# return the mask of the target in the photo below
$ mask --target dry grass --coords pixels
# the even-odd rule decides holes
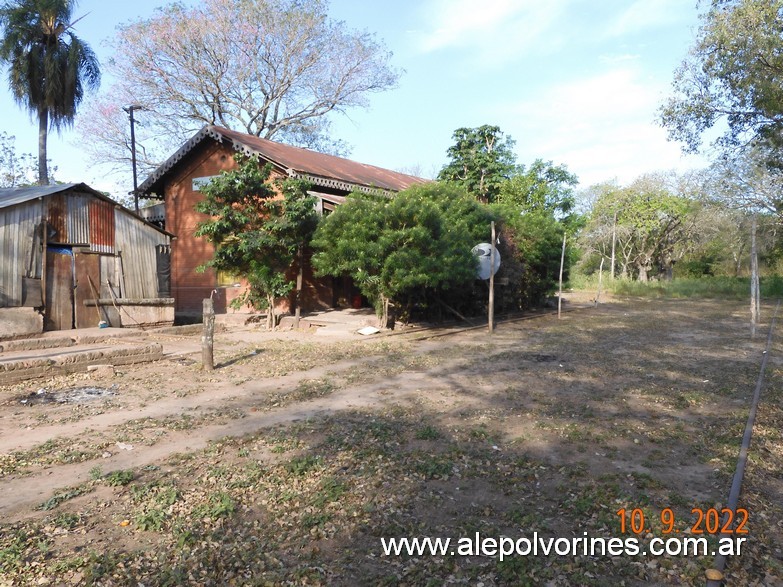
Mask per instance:
[[[742,308],[732,302],[659,300],[616,304],[552,319],[501,326],[491,341],[479,331],[418,344],[395,341],[352,346],[336,358],[320,349],[281,342],[211,373],[214,383],[246,389],[263,377],[295,372],[298,356],[306,367],[324,368],[254,396],[237,412],[214,412],[230,435],[231,425],[250,409],[268,411],[298,409],[313,399],[378,394],[373,405],[345,409],[213,442],[203,451],[184,451],[130,472],[95,471],[93,478],[71,488],[51,509],[0,528],[0,585],[54,584],[121,585],[583,585],[702,585],[712,557],[514,557],[382,556],[380,538],[396,536],[498,536],[620,537],[618,509],[641,508],[652,523],[650,537],[661,536],[660,511],[672,507],[683,533],[692,525],[691,508],[720,507],[727,495],[764,341],[749,341]],[[783,481],[782,348],[775,344],[741,504],[750,511],[750,544],[741,558],[729,560],[730,585],[778,585],[783,581]],[[137,420],[81,437],[85,447],[123,435],[140,442],[185,421],[180,419]],[[179,432],[196,434],[212,421],[202,413]],[[121,381],[145,386],[142,370],[128,373]],[[207,384],[205,375],[192,370],[193,383]],[[28,450],[28,462],[42,451]]]

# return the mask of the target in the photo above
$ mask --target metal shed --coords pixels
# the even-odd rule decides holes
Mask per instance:
[[[0,316],[0,337],[29,335],[44,330],[63,330],[104,325],[120,327],[173,323],[173,301],[169,293],[170,253],[171,235],[148,222],[96,190],[81,183],[8,189],[0,189]]]

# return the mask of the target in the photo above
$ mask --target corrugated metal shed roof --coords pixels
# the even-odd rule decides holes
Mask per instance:
[[[357,189],[364,191],[378,191],[397,192],[413,185],[428,182],[425,179],[346,159],[280,143],[209,124],[203,128],[186,143],[139,186],[140,193],[159,193],[162,188],[160,181],[174,166],[203,141],[208,138],[221,142],[231,142],[234,149],[249,155],[257,155],[283,169],[289,176],[307,179],[316,185],[350,191]]]
[[[78,186],[86,188],[86,191],[93,192],[93,190],[84,184],[79,184],[71,183],[69,184],[62,184],[42,186],[34,186],[18,188],[0,188],[0,208],[4,208],[12,206],[42,197],[48,196],[70,190]]]
[[[148,221],[100,192],[83,183],[69,183],[44,186],[35,186],[16,188],[0,188],[0,209],[13,206],[39,198],[51,196],[69,191],[73,191],[77,192],[90,194],[121,209],[127,213],[139,219],[157,230],[166,234],[171,237],[175,236],[163,230]]]

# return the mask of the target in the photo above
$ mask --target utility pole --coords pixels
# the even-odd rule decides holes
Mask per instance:
[[[131,135],[132,172],[133,172],[133,193],[135,211],[138,215],[139,212],[139,201],[137,177],[136,147],[135,142],[135,127],[134,110],[143,110],[143,107],[139,105],[131,105],[128,107],[122,109],[129,114]]]

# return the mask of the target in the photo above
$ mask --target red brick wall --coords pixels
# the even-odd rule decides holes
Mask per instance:
[[[164,187],[167,229],[178,237],[172,241],[172,294],[176,301],[175,308],[178,315],[199,315],[202,310],[202,300],[210,295],[217,286],[215,270],[208,269],[201,274],[195,269],[213,257],[214,247],[204,239],[194,237],[198,223],[209,218],[195,211],[195,205],[204,198],[201,193],[192,191],[193,178],[213,176],[236,167],[231,148],[207,140],[197,147],[180,163],[172,171]],[[226,292],[221,289],[214,296],[216,312],[225,312],[227,304],[233,296],[225,296]]]
[[[192,190],[193,178],[212,176],[236,168],[233,147],[206,140],[173,168],[165,182],[166,229],[178,237],[172,241],[172,294],[175,299],[175,308],[178,316],[201,315],[203,299],[210,296],[213,289],[218,289],[213,296],[216,313],[225,313],[231,301],[245,292],[246,282],[242,282],[240,287],[218,287],[215,270],[209,269],[200,274],[195,269],[213,257],[214,247],[204,239],[193,236],[199,222],[206,220],[208,216],[195,212],[195,205],[203,199],[202,193]],[[333,306],[331,277],[319,280],[314,278],[308,264],[305,275],[302,307],[306,310],[327,308]],[[278,305],[278,311],[290,311],[290,300],[282,300]],[[295,272],[291,272],[292,278],[295,279]]]

